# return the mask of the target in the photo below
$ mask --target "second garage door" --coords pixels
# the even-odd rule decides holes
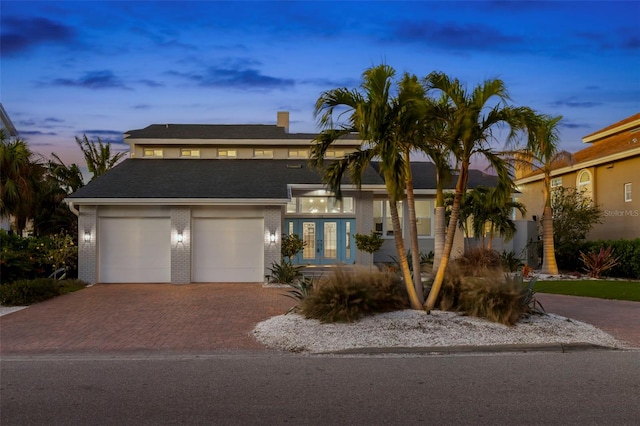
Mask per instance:
[[[192,282],[262,282],[264,273],[264,220],[260,218],[195,218],[192,224]]]

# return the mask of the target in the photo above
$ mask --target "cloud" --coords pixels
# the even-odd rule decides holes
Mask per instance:
[[[563,128],[570,129],[589,129],[591,128],[591,124],[585,123],[567,122],[566,120],[562,120],[559,125]]]
[[[131,108],[135,109],[141,109],[139,110],[150,109],[151,107],[151,105],[147,104],[139,104],[131,106],[133,107]]]
[[[262,90],[283,89],[292,88],[295,84],[295,80],[286,78],[281,78],[264,74],[258,69],[254,67],[250,67],[249,64],[256,65],[255,61],[250,62],[242,61],[238,61],[235,63],[229,63],[222,66],[211,66],[202,72],[193,72],[187,73],[175,71],[169,71],[170,75],[188,79],[203,87],[209,87],[232,88],[242,90]]]
[[[35,18],[25,18],[9,17],[2,19],[3,32],[0,34],[1,56],[11,56],[28,50],[38,45],[49,43],[66,43],[74,40],[75,31],[70,27],[58,22],[45,18],[33,17]]]
[[[55,136],[58,134],[54,132],[30,131],[20,131],[19,134],[25,136],[42,136],[40,135],[47,136]]]
[[[338,79],[335,80],[326,78],[313,78],[311,79],[305,79],[300,81],[301,84],[307,84],[321,87],[331,89],[339,87],[346,87],[350,89],[357,87],[361,84],[360,80],[352,78]]]
[[[128,87],[112,72],[108,70],[101,70],[99,71],[91,71],[86,73],[81,77],[76,79],[64,78],[59,78],[52,80],[49,84],[54,86],[77,87],[92,89],[119,88],[124,89],[128,89]]]
[[[470,50],[493,51],[503,51],[507,52],[520,51],[525,44],[525,40],[520,37],[512,36],[486,25],[476,24],[439,23],[430,21],[413,22],[400,21],[395,23],[391,30],[390,41],[405,42],[419,42],[438,47],[466,51]]]
[[[154,80],[146,79],[140,79],[142,80],[138,80],[138,82],[148,87],[154,88],[163,87],[165,86],[165,84]]]
[[[123,132],[114,130],[93,130],[90,129],[86,130],[80,130],[81,135],[85,135],[86,135],[89,140],[96,140],[99,138],[103,144],[109,143],[114,144],[124,144],[123,136]],[[82,138],[82,136],[77,137]]]
[[[589,101],[580,101],[576,100],[576,97],[569,97],[571,98],[556,100],[550,104],[554,107],[558,107],[581,108],[592,108],[597,107],[603,105],[603,102]]]
[[[49,117],[44,119],[44,122],[51,123],[63,123],[64,121],[65,120],[53,117]]]

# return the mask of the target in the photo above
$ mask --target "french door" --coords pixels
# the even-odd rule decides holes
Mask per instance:
[[[301,264],[322,265],[344,263],[355,263],[355,246],[353,234],[355,233],[355,219],[286,219],[285,228],[289,234],[294,233],[300,236],[305,243],[304,249],[294,259],[294,263]]]

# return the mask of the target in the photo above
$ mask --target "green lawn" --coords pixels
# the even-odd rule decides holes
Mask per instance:
[[[542,293],[562,294],[567,295],[593,297],[607,299],[635,301],[640,301],[640,282],[636,281],[590,280],[566,280],[546,281],[537,281],[534,287],[535,291]]]

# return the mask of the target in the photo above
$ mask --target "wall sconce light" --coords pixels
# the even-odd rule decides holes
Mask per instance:
[[[180,232],[178,232],[177,235],[177,241],[178,243],[182,243],[183,241],[183,234]]]
[[[85,231],[84,236],[84,242],[87,243],[91,241],[91,233],[89,231]]]
[[[275,233],[271,233],[269,239],[270,243],[272,244],[276,242],[276,235]]]

